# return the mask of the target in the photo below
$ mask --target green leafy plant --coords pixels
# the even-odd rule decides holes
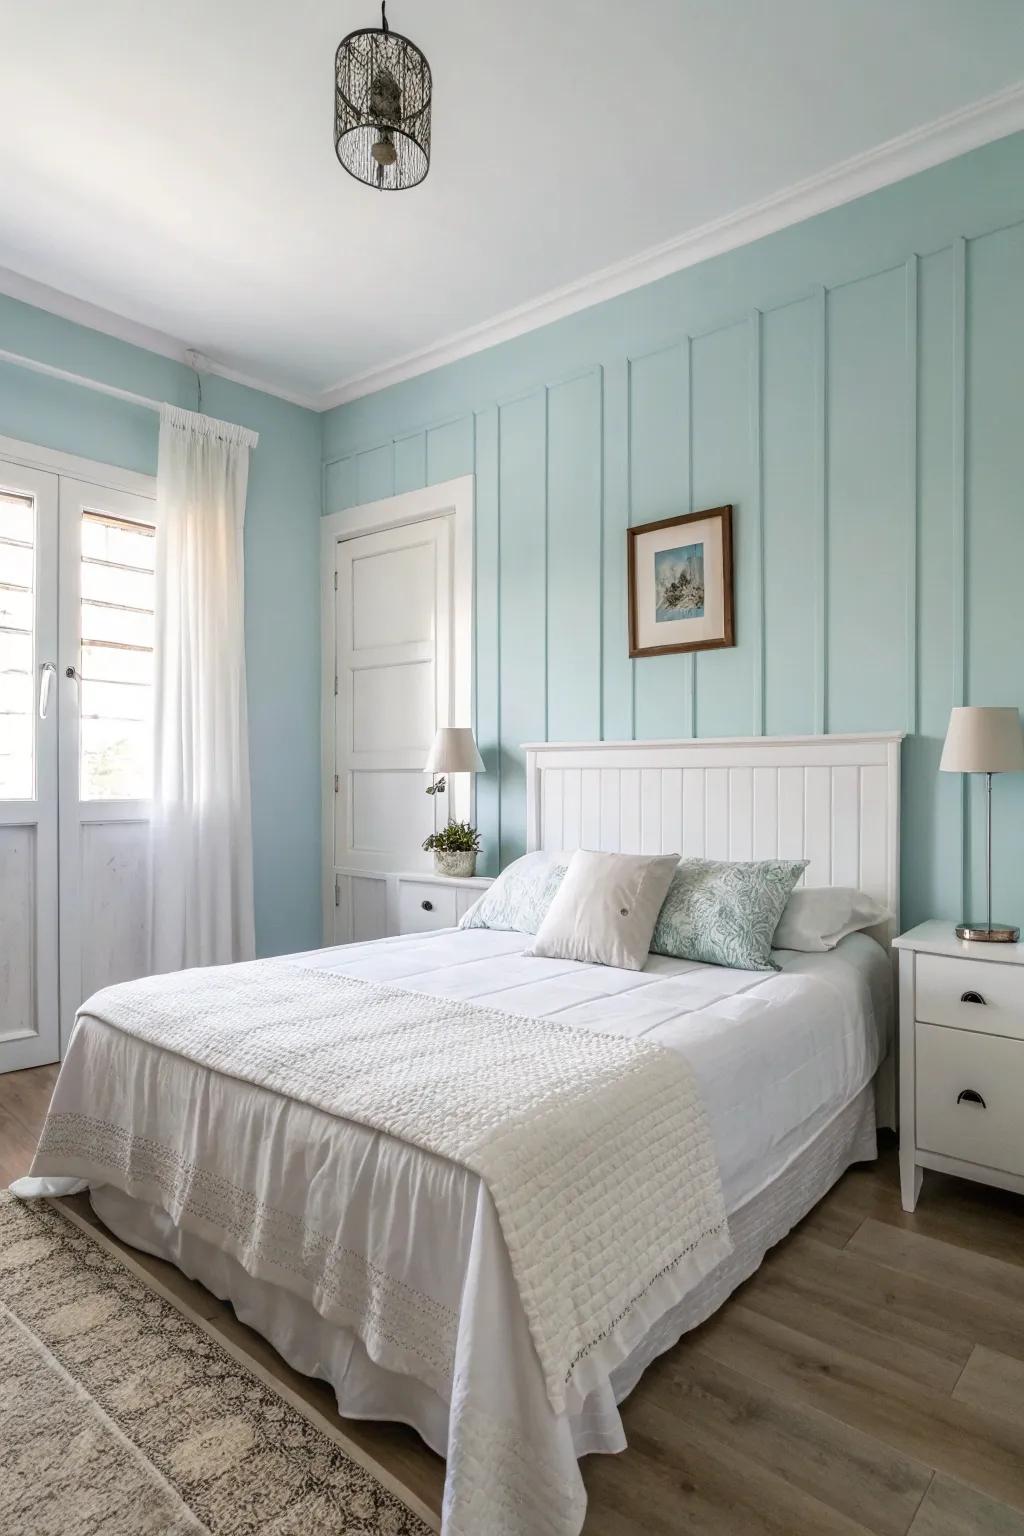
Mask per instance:
[[[481,845],[478,831],[468,822],[453,821],[428,836],[422,844],[424,851],[433,851],[442,853],[469,852],[479,852]]]

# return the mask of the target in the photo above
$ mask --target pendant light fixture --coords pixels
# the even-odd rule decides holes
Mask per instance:
[[[381,27],[353,31],[342,40],[336,53],[335,146],[339,163],[356,179],[380,190],[400,190],[418,185],[428,173],[430,152],[431,72],[425,56],[411,41],[389,29],[384,2],[381,7]]]

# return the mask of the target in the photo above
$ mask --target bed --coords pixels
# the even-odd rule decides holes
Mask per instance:
[[[442,1528],[448,1536],[577,1536],[586,1514],[578,1457],[625,1448],[618,1406],[650,1362],[713,1311],[853,1162],[874,1156],[876,1123],[891,1123],[892,969],[884,945],[898,921],[899,737],[869,736],[649,744],[543,745],[527,749],[527,841],[531,848],[668,851],[728,858],[804,857],[806,885],[854,885],[885,902],[893,916],[881,933],[853,933],[829,954],[778,952],[779,973],[736,971],[652,955],[641,972],[525,956],[529,936],[480,928],[389,939],[301,956],[305,986],[367,986],[455,1009],[467,1004],[544,1027],[553,1019],[599,1039],[650,1041],[685,1060],[700,1092],[714,1145],[730,1236],[730,1249],[700,1272],[667,1272],[637,1299],[627,1321],[589,1351],[558,1400],[541,1370],[532,1319],[490,1187],[473,1169],[274,1087],[221,1070],[82,1012],[23,1195],[86,1189],[99,1216],[126,1241],[170,1260],[226,1300],[297,1369],[329,1380],[344,1415],[409,1422],[447,1462]]]

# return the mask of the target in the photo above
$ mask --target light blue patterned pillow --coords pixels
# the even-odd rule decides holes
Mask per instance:
[[[651,943],[651,952],[739,969],[779,970],[771,955],[771,941],[791,893],[808,861],[721,862],[692,859],[681,860],[660,912]]]
[[[536,934],[565,876],[568,858],[542,851],[525,855],[508,866],[465,914],[459,924],[459,928],[483,928]]]

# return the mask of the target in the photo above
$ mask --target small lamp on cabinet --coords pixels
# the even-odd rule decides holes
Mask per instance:
[[[992,825],[992,774],[1024,770],[1024,733],[1016,707],[953,707],[940,763],[941,771],[968,773],[984,773],[986,777],[986,916],[984,922],[963,921],[955,930],[960,939],[973,941],[1016,942],[1019,937],[1019,927],[992,921],[991,883]]]

